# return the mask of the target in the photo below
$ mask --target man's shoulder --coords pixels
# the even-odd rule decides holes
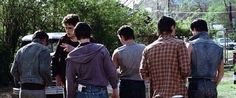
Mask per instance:
[[[136,44],[141,47],[146,47],[146,45],[144,44],[138,43],[140,44]]]
[[[126,48],[125,45],[123,45],[121,46],[115,49],[118,51],[120,51]]]
[[[102,44],[98,43],[92,43],[89,45],[96,47],[104,47],[104,48],[106,47]]]
[[[59,41],[62,42],[66,42],[69,38],[66,34],[60,38]]]
[[[38,43],[34,43],[34,41],[31,45],[31,47],[36,47],[34,48],[38,50],[36,51],[50,51],[50,49],[46,46],[42,44]]]
[[[173,41],[178,44],[184,44],[185,42],[184,41],[180,39],[174,38]]]
[[[161,41],[157,40],[153,42],[145,47],[145,51],[151,50],[153,48],[157,46],[162,43]]]

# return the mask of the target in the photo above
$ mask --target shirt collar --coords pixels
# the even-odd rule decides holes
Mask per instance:
[[[174,38],[174,36],[170,34],[166,34],[164,35],[160,35],[158,39],[165,39]]]

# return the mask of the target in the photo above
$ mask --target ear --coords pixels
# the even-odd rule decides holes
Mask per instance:
[[[176,31],[176,26],[172,25],[174,26],[171,26],[171,30],[172,30],[171,34],[174,35],[175,35]]]
[[[197,32],[195,28],[194,28],[192,29],[191,30],[192,34],[195,35],[197,34]]]
[[[174,30],[176,29],[176,26],[172,25],[174,26],[171,26],[171,29]]]

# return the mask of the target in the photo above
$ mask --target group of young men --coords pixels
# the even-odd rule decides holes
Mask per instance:
[[[145,80],[150,82],[150,97],[155,98],[170,98],[176,95],[180,95],[186,98],[217,98],[217,92],[216,88],[222,78],[224,73],[223,60],[223,49],[212,41],[209,35],[206,21],[199,19],[194,20],[191,24],[190,29],[193,35],[189,40],[188,44],[181,40],[175,38],[176,24],[175,20],[166,16],[161,17],[158,21],[158,28],[159,38],[152,43],[146,46],[135,42],[134,30],[130,26],[126,25],[121,26],[117,32],[117,36],[122,44],[122,46],[115,49],[111,57],[106,47],[101,44],[93,42],[91,37],[92,29],[87,23],[81,22],[79,16],[75,14],[69,14],[63,18],[62,24],[67,34],[59,40],[55,53],[51,59],[49,51],[46,46],[48,42],[48,35],[43,31],[39,30],[34,33],[33,37],[33,41],[29,44],[19,49],[16,54],[11,70],[15,82],[20,84],[20,98],[46,98],[45,92],[45,88],[50,81],[50,62],[52,62],[52,67],[53,77],[55,77],[57,85],[63,86],[66,88],[65,93],[65,98],[110,98],[106,87],[110,84],[112,88],[112,98],[146,98]],[[116,72],[119,67],[120,71]],[[120,79],[120,85],[118,85]]]

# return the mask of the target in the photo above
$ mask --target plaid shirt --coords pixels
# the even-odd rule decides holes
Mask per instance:
[[[156,41],[146,47],[143,53],[140,69],[141,74],[142,78],[147,79],[145,80],[150,80],[150,87],[151,85],[150,94],[154,96],[159,95],[164,98],[170,98],[175,95],[182,95],[186,98],[187,98],[187,94],[186,81],[190,73],[190,57],[189,57],[187,49],[184,42],[180,40],[174,38],[174,36],[168,35],[161,35]]]

